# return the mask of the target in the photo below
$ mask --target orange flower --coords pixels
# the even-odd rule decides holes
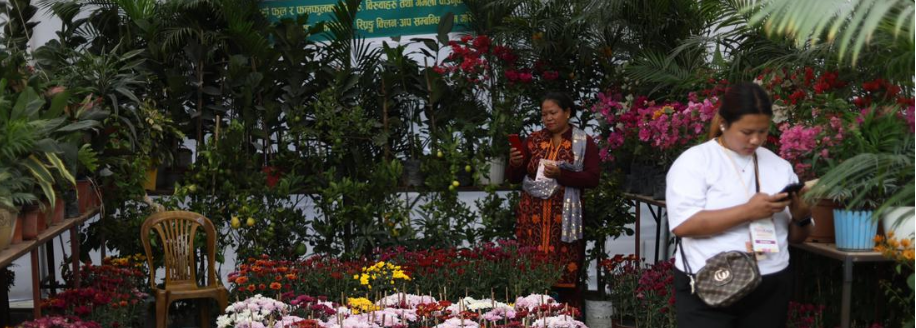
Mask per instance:
[[[274,277],[275,281],[280,281],[282,280],[282,276],[278,275]]]
[[[274,282],[270,284],[270,288],[274,290],[280,290],[282,286],[279,282]]]
[[[240,276],[236,278],[235,283],[239,285],[242,285],[248,282],[248,278],[245,276]]]
[[[248,284],[247,290],[250,292],[254,292],[256,290],[256,286],[253,284],[249,285]]]
[[[283,273],[287,272],[289,270],[288,267],[282,266],[284,267],[279,267],[277,270],[278,272]]]
[[[877,243],[882,243],[884,240],[884,236],[880,235],[876,235],[874,238],[874,242]]]
[[[263,290],[264,290],[268,287],[264,284],[262,283],[258,285],[258,289]]]
[[[911,240],[907,238],[905,238],[900,240],[900,245],[905,248],[909,248],[911,245]]]
[[[903,252],[903,256],[906,260],[911,261],[913,261],[915,256],[914,255],[914,249],[908,249]]]
[[[286,277],[288,280],[295,280],[297,279],[297,275],[293,274],[287,274]]]
[[[121,307],[125,307],[129,305],[128,304],[126,300],[123,300],[119,302],[119,304]]]

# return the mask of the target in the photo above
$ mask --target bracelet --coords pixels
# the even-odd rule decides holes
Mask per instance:
[[[793,220],[793,224],[799,227],[805,227],[809,225],[814,225],[814,219],[810,216],[800,220]]]

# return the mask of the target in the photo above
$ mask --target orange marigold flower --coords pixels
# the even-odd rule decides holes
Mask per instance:
[[[914,254],[914,250],[912,249],[908,249],[903,252],[903,256],[906,260],[911,261],[913,261],[915,257],[916,259],[916,254]]]
[[[274,282],[270,284],[270,288],[274,290],[280,290],[282,286],[279,282]]]

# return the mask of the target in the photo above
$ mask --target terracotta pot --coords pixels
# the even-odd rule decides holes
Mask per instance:
[[[63,221],[65,214],[65,203],[62,197],[58,197],[56,200],[52,215],[51,216],[50,224],[53,225],[59,224]]]
[[[79,180],[76,187],[78,200],[77,200],[79,212],[81,214],[86,213],[90,207],[90,198],[93,193],[90,191],[92,190],[90,180]]]
[[[24,219],[21,215],[17,215],[16,218],[16,223],[14,229],[12,240],[11,244],[17,244],[22,242],[23,240],[22,234],[23,232]]]
[[[37,238],[38,234],[38,224],[40,209],[36,206],[26,206],[20,214],[23,220],[22,239],[25,240],[33,240]]]
[[[43,209],[41,206],[38,211],[37,228],[37,233],[39,234],[46,230],[47,230],[48,224],[50,220],[50,216],[53,214],[52,209],[49,205],[47,201],[43,201]]]
[[[833,210],[840,208],[840,205],[830,200],[820,200],[812,209],[812,217],[814,218],[815,224],[810,235],[806,240],[807,242],[826,243],[835,243],[835,232]]]

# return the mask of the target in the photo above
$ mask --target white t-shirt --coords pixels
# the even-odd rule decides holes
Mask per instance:
[[[666,201],[669,225],[671,232],[701,210],[717,210],[745,204],[755,192],[755,180],[752,156],[742,156],[718,144],[717,140],[711,140],[700,145],[692,147],[679,156],[670,169],[667,175]],[[746,242],[750,241],[749,224],[745,223],[731,228],[715,236],[703,237],[683,237],[681,243],[692,271],[696,274],[705,264],[707,259],[721,252],[734,250],[747,251]],[[760,191],[771,195],[780,192],[786,185],[799,181],[788,162],[767,149],[760,148],[756,151],[759,165]],[[778,253],[766,254],[766,258],[758,262],[761,274],[768,274],[780,271],[789,265],[788,240],[788,225],[791,221],[791,215],[788,208],[773,216],[779,249]],[[675,254],[676,267],[686,273],[680,254]],[[743,186],[738,178],[739,171],[745,181]],[[735,163],[733,165],[727,156],[731,156]]]

